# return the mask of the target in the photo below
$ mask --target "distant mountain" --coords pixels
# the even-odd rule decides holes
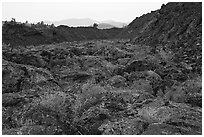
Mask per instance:
[[[101,24],[97,27],[101,29],[111,28],[118,27],[116,28],[121,28],[127,25],[127,23],[118,22],[111,20],[99,21],[87,18],[77,19],[79,18],[70,18],[72,19],[67,19],[59,21],[43,21],[47,24],[52,24],[52,23],[56,26],[62,25],[66,25],[70,27],[86,26],[92,26],[94,23]]]
[[[100,29],[108,29],[116,27],[117,26],[110,25],[112,24],[103,23],[99,23],[97,28]]]
[[[56,26],[62,25],[66,25],[70,27],[86,26],[91,26],[95,23],[99,23],[99,21],[94,20],[87,18],[80,19],[76,18],[70,18],[72,19],[67,19],[59,21],[43,21],[47,24],[52,24],[52,23]]]
[[[121,28],[128,25],[128,23],[119,22],[111,20],[106,20],[101,22],[102,23],[106,23],[112,25],[116,27]]]

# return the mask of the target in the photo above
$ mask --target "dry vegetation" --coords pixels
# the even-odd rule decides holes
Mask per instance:
[[[190,54],[184,59],[175,60],[180,52],[175,53],[175,49],[169,46],[162,45],[160,41],[152,46],[151,38],[156,30],[149,25],[144,27],[141,34],[134,33],[136,39],[92,40],[46,44],[40,42],[30,45],[23,46],[16,44],[8,44],[11,39],[4,40],[4,30],[3,37],[3,42],[2,53],[2,134],[17,135],[101,135],[150,135],[154,134],[163,135],[202,135],[202,92],[201,63],[200,57],[202,49],[200,23],[191,31],[199,34],[188,40],[183,38],[186,32],[180,33],[181,40],[185,40],[186,48],[180,48],[184,51],[181,55],[187,51],[195,51],[194,47],[199,54]],[[171,3],[161,7],[163,8],[157,12],[161,12],[167,16],[165,11],[170,7],[176,12],[180,12],[183,8],[191,13],[188,7],[195,9],[194,4],[182,3]],[[152,22],[156,19],[150,16],[155,16],[155,12],[141,17],[144,21],[147,16],[149,22],[153,18]],[[134,32],[132,25],[137,26],[134,21],[120,33],[124,33],[131,28]],[[162,14],[157,22],[165,22]],[[154,37],[163,37],[163,32]],[[173,42],[178,40],[171,37]],[[15,39],[20,40],[14,34]],[[137,36],[141,36],[140,42]],[[29,43],[29,39],[23,44]],[[192,65],[192,59],[196,62]],[[199,43],[196,48],[195,42]],[[135,19],[136,23],[140,18]],[[201,2],[196,4],[200,6]],[[177,28],[183,27],[182,25]]]

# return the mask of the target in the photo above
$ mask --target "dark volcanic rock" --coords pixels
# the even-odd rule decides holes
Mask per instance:
[[[202,82],[201,77],[185,73],[188,79],[186,81],[178,79],[177,75],[182,71],[182,67],[175,65],[175,63],[170,63],[165,65],[159,64],[160,61],[156,53],[150,56],[145,50],[143,55],[135,52],[135,56],[129,59],[130,64],[119,64],[118,59],[122,59],[126,54],[118,54],[112,58],[112,54],[118,53],[124,53],[126,46],[122,47],[121,42],[109,41],[99,41],[95,42],[61,43],[61,44],[32,47],[30,50],[25,48],[12,50],[4,48],[3,54],[10,53],[17,56],[23,54],[27,55],[31,54],[33,58],[37,57],[45,62],[45,65],[36,65],[39,63],[34,61],[28,62],[18,62],[18,60],[9,60],[12,58],[4,58],[3,63],[3,92],[2,96],[3,114],[3,134],[21,134],[25,135],[32,134],[78,134],[84,134],[88,135],[99,134],[116,134],[120,135],[145,134],[201,134],[201,129],[202,125],[201,118]],[[101,51],[94,55],[87,52],[86,45],[97,43],[96,50],[101,47]],[[73,48],[74,43],[77,49],[85,49],[79,54],[74,55],[69,49]],[[136,56],[141,56],[141,60],[135,60]],[[138,45],[135,45],[130,48],[136,49]],[[142,51],[140,46],[137,52]],[[125,71],[129,67],[130,71]]]
[[[27,52],[23,53],[7,53],[3,52],[3,59],[7,59],[6,60],[20,64],[24,64],[31,65],[38,67],[45,67],[46,63],[42,58],[34,53],[35,54],[34,56],[32,52],[25,53]]]
[[[107,38],[110,31],[112,37],[117,30],[101,30],[91,27],[85,27],[73,28],[62,26],[49,28],[42,25],[36,29],[35,26],[27,28],[14,22],[3,25],[3,41],[9,45],[3,44],[2,49],[2,130],[3,134],[22,135],[102,135],[153,135],[202,135],[202,89],[201,64],[201,49],[202,45],[201,40],[201,18],[201,3],[169,3],[166,5],[162,5],[161,9],[142,16],[133,21],[129,26],[123,28],[122,36],[133,39],[78,41],[82,40]],[[47,45],[38,45],[43,43],[69,41],[77,40],[74,42],[55,43]],[[26,48],[18,44],[27,45]],[[31,44],[36,46],[27,46]],[[19,45],[17,48],[13,45]]]
[[[13,64],[8,62],[8,61],[3,60],[2,75],[2,79],[3,83],[2,88],[2,93],[19,92],[21,89],[21,85],[23,81],[24,75],[25,72],[16,66],[12,66],[11,64]]]
[[[143,60],[135,60],[131,62],[127,64],[127,65],[124,69],[124,71],[129,73],[133,71],[141,71],[150,70],[154,70],[155,68],[154,64],[151,63],[147,61]]]
[[[15,93],[4,93],[2,96],[2,106],[5,107],[18,105],[20,102],[24,102],[25,100],[23,96],[22,98],[19,94]]]
[[[85,72],[80,72],[73,71],[66,73],[62,74],[62,77],[61,78],[65,80],[71,80],[81,82],[85,81],[91,78],[92,77],[89,73]]]
[[[177,62],[184,62],[190,65],[195,63],[197,65],[192,65],[192,71],[201,74],[201,58],[202,44],[201,40],[202,34],[202,2],[183,3],[175,2],[171,2],[164,5],[160,9],[144,15],[134,20],[123,30],[119,36],[120,37],[132,38],[132,42],[136,44],[150,45],[153,52],[162,52],[158,50],[159,45],[163,47],[164,51],[172,51],[168,53],[173,55],[172,61]]]
[[[195,94],[191,95],[188,95],[185,100],[185,103],[191,104],[193,106],[198,106],[202,108],[202,95],[200,94]]]
[[[113,86],[116,87],[124,87],[126,85],[125,81],[126,83],[126,79],[123,77],[119,75],[117,75],[108,80],[108,83]]]
[[[102,39],[113,38],[123,29],[121,28],[114,28],[101,30],[93,27],[70,27],[61,25],[57,27],[49,27],[45,25],[40,26],[37,24],[31,26],[33,27],[29,27],[23,24],[18,24],[14,22],[8,22],[4,24],[2,28],[2,32],[3,36],[2,41],[7,44],[11,44],[13,46],[23,46],[36,45],[45,44],[58,43],[68,41],[78,41],[83,40]]]

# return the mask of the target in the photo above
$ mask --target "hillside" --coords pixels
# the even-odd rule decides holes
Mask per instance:
[[[25,24],[8,23],[3,25],[2,30],[2,42],[6,44],[10,44],[12,46],[23,46],[36,45],[45,44],[58,43],[68,41],[80,41],[84,40],[103,39],[107,39],[114,38],[121,30],[120,28],[116,28],[108,29],[101,30],[96,28],[90,27],[70,27],[62,25],[58,26],[59,27],[39,26],[35,25],[31,27],[23,25]]]
[[[184,62],[188,64],[193,67],[195,72],[201,74],[202,50],[202,3],[169,3],[162,6],[161,9],[144,15],[132,21],[128,26],[128,27],[121,32],[118,37],[127,38],[132,38],[132,43],[137,44],[143,44],[152,46],[154,52],[158,52],[162,50],[174,53],[173,62]]]

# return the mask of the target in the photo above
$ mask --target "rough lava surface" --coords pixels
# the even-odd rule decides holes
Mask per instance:
[[[135,34],[135,39],[129,39],[89,40],[49,44],[45,44],[21,46],[14,46],[3,43],[2,52],[2,134],[5,135],[202,135],[202,81],[200,59],[202,48],[199,34],[188,40],[198,40],[199,44],[196,48],[199,54],[193,54],[197,62],[193,64],[189,58],[175,60],[177,54],[173,54],[175,50],[166,46],[164,50],[160,44],[155,52],[155,46],[144,41],[140,43]],[[187,3],[172,3],[179,7],[192,6]],[[193,51],[195,45],[187,46],[188,51]],[[156,12],[165,11],[165,7],[172,4],[169,3]],[[189,31],[194,31],[195,27],[191,27]],[[146,28],[142,33],[146,35]],[[165,15],[170,13],[163,12]],[[202,30],[198,29],[199,33]],[[172,39],[175,40],[172,35]]]

